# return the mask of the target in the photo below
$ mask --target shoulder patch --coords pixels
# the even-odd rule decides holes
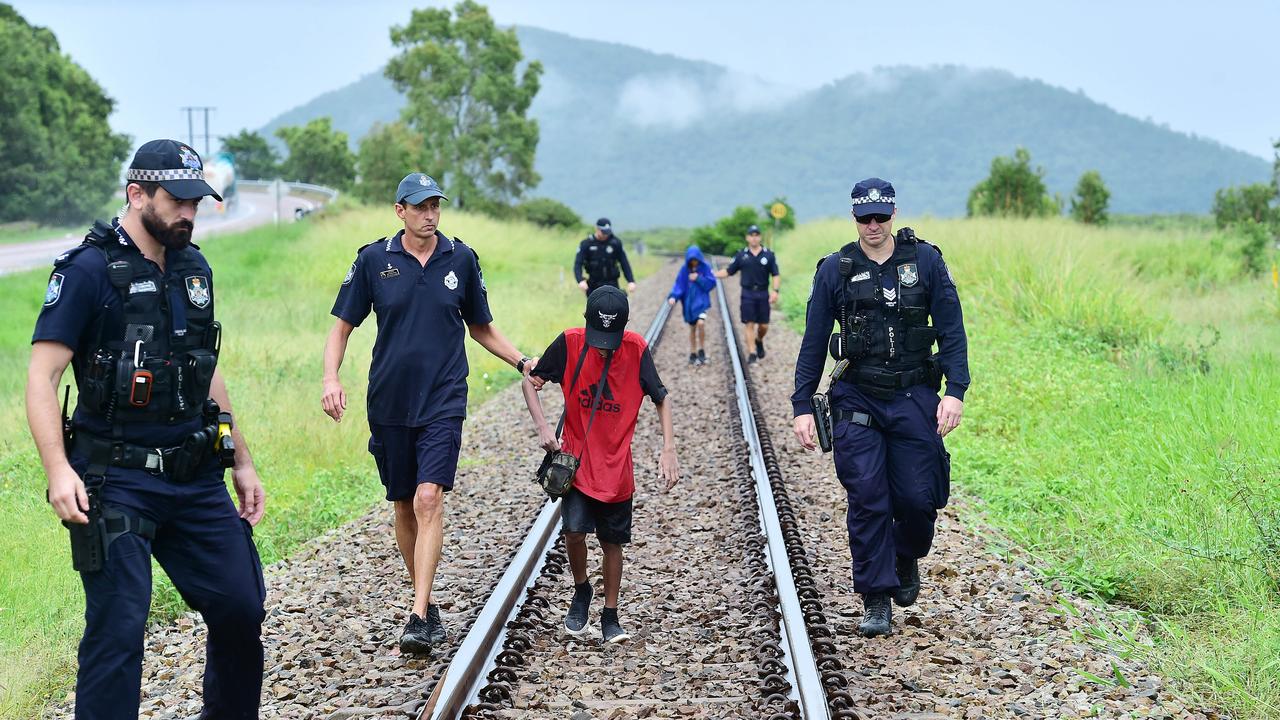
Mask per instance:
[[[54,272],[50,277],[47,287],[43,307],[49,307],[55,305],[60,298],[61,293],[65,279],[63,273]]]
[[[353,261],[341,284],[344,286],[349,285],[353,279],[356,271],[356,265],[354,261]]]

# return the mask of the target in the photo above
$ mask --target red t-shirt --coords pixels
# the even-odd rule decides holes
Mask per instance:
[[[538,361],[534,374],[549,381],[559,383],[565,396],[566,420],[561,440],[564,451],[579,457],[581,461],[573,486],[586,495],[604,502],[622,502],[634,494],[634,479],[631,446],[640,407],[646,394],[656,403],[661,403],[667,392],[659,377],[644,339],[634,332],[626,331],[621,345],[613,354],[609,372],[584,449],[583,439],[591,412],[592,399],[600,380],[605,360],[599,350],[588,348],[576,386],[571,388],[574,370],[585,343],[584,328],[571,328],[557,337]]]

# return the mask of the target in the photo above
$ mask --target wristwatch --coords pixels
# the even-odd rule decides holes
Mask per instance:
[[[532,359],[526,356],[522,356],[515,366],[518,372],[523,374],[524,370],[524,366]]]

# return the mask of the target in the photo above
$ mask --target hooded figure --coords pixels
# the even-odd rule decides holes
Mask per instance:
[[[704,313],[710,308],[710,293],[716,284],[716,279],[701,250],[696,245],[687,248],[684,265],[678,274],[668,298],[682,301],[684,321],[691,325],[696,324]],[[691,280],[690,275],[696,272],[697,280]]]

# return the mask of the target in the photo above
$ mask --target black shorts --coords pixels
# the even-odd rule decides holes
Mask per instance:
[[[765,290],[752,290],[742,289],[740,303],[740,318],[742,323],[753,323],[768,324],[770,319],[769,291]]]
[[[418,485],[425,483],[440,485],[447,491],[453,488],[458,463],[462,434],[463,418],[445,418],[421,427],[371,425],[369,451],[375,458],[381,481],[386,489],[386,500],[391,501],[408,500],[414,497]]]
[[[633,508],[632,498],[617,503],[607,503],[588,496],[576,489],[572,489],[561,499],[562,527],[564,533],[595,533],[601,542],[622,545],[630,543]]]

